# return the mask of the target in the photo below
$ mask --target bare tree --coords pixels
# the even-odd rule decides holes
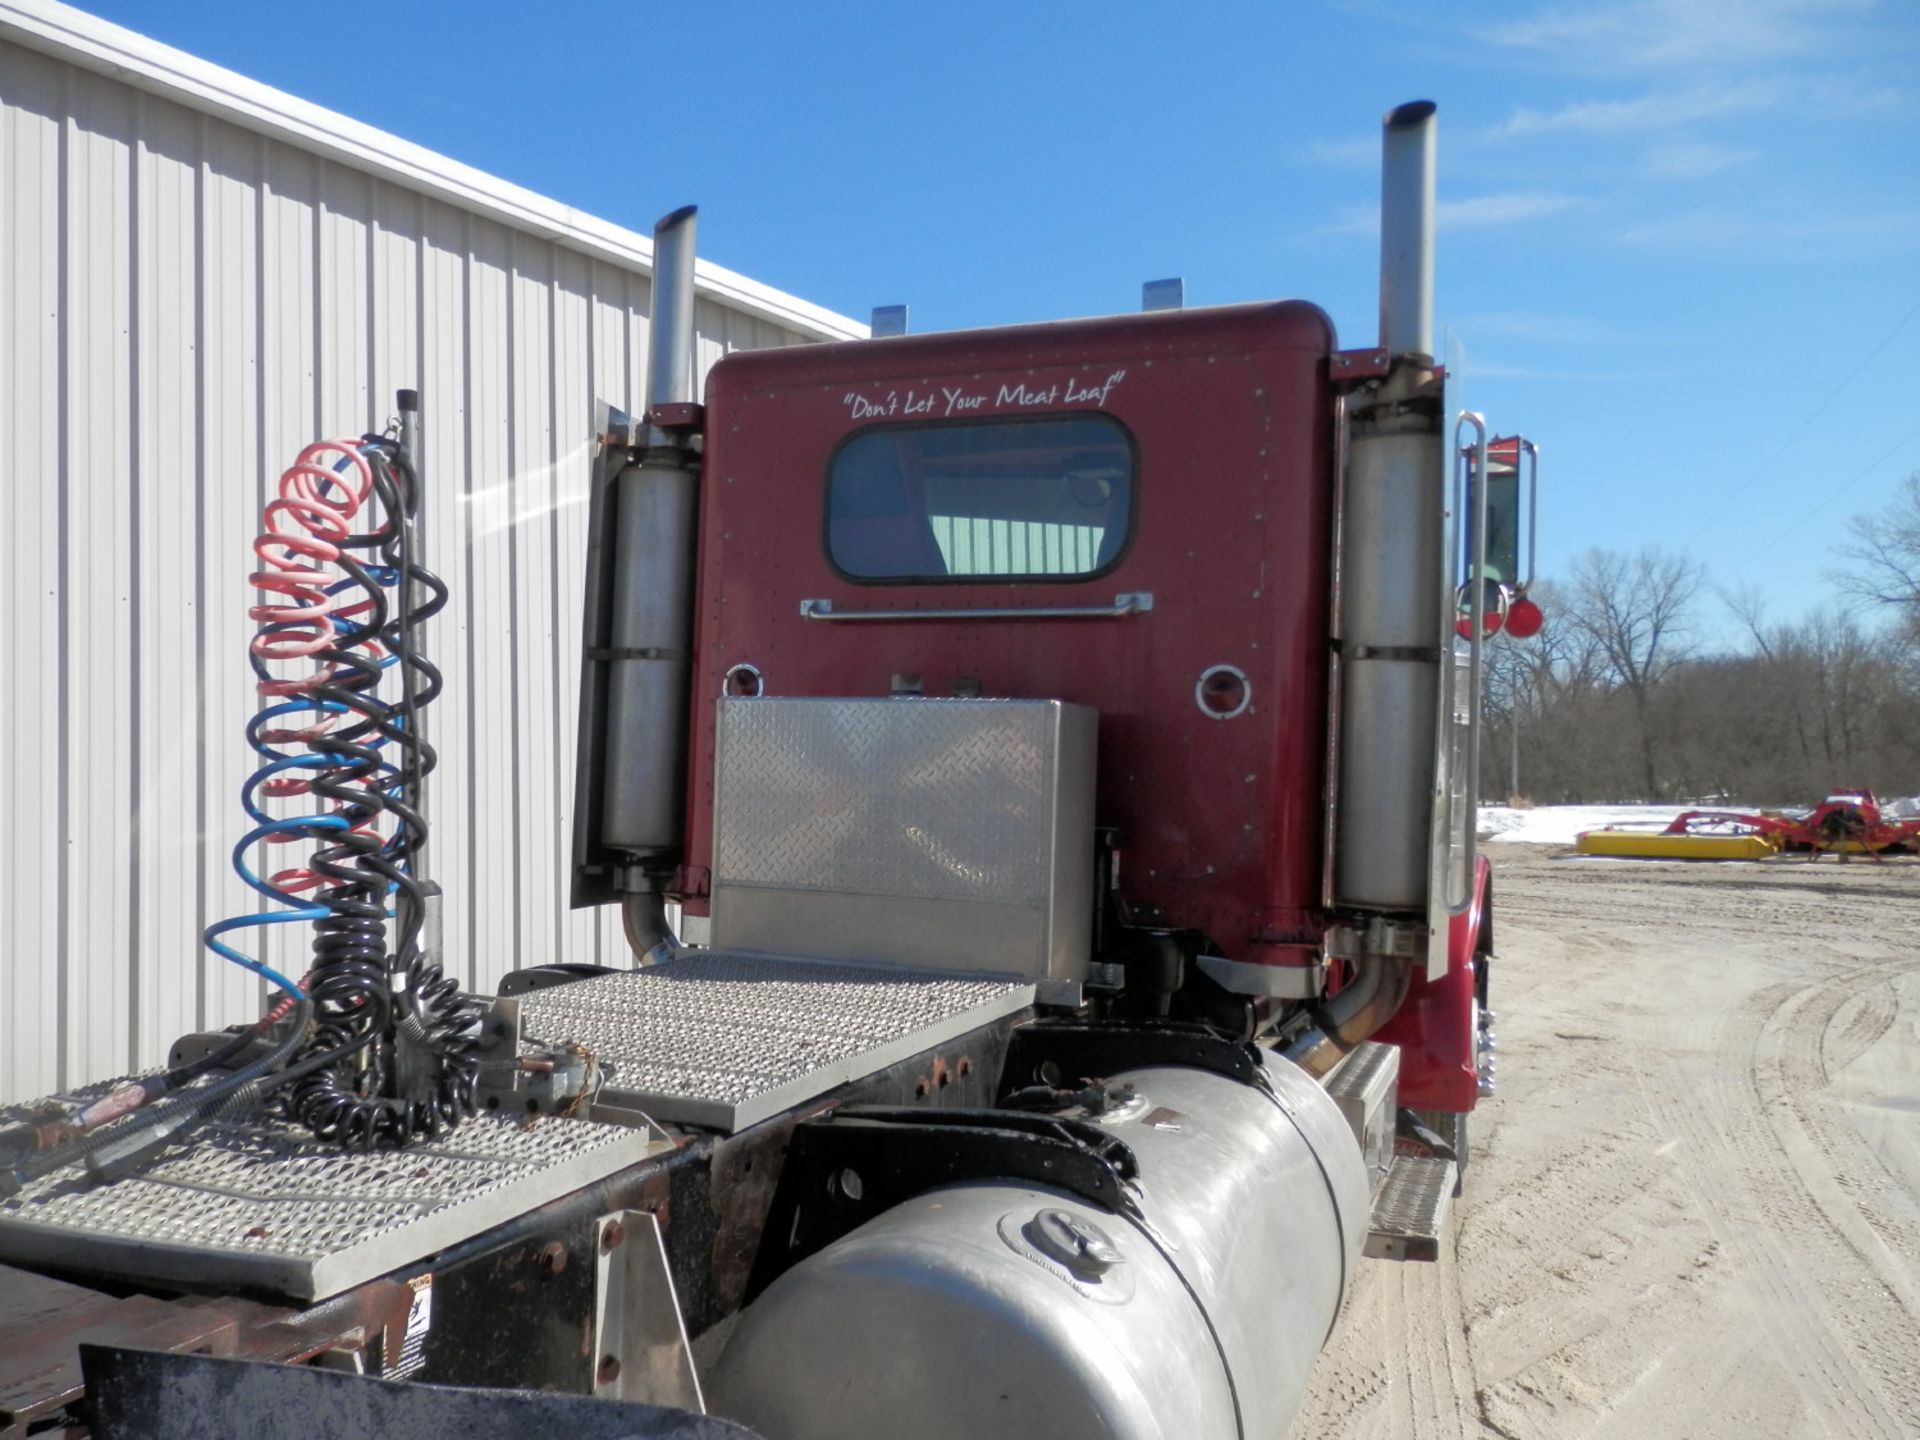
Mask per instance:
[[[1531,798],[1546,802],[1592,799],[1615,784],[1612,741],[1608,726],[1588,723],[1596,710],[1607,703],[1604,659],[1583,626],[1572,620],[1572,600],[1563,588],[1542,580],[1530,593],[1545,615],[1542,631],[1521,642],[1498,635],[1487,651],[1485,761],[1482,772],[1495,784],[1494,793],[1523,790]],[[1519,777],[1508,774],[1518,759]]]
[[[1905,659],[1914,649],[1897,635],[1863,628],[1850,616],[1816,612],[1800,623],[1763,625],[1746,652],[1703,656],[1672,672],[1663,684],[1658,712],[1669,770],[1700,794],[1717,790],[1748,803],[1805,803],[1837,789],[1866,785],[1888,797],[1912,794],[1920,785],[1920,740],[1909,721],[1920,698],[1920,674]]]
[[[1660,683],[1686,658],[1693,605],[1705,583],[1705,571],[1693,558],[1648,547],[1630,556],[1595,548],[1577,560],[1572,581],[1570,618],[1596,648],[1610,679],[1629,697],[1637,736],[1641,776],[1646,798],[1653,799],[1660,793],[1655,724],[1650,710]]]
[[[1843,592],[1868,606],[1897,608],[1909,630],[1920,628],[1920,470],[1903,479],[1893,499],[1878,513],[1855,516],[1849,522],[1850,540],[1838,548],[1845,565],[1833,578]]]
[[[1744,633],[1744,643],[1708,651],[1691,647],[1690,621],[1707,585],[1701,568],[1689,558],[1649,550],[1630,556],[1595,551],[1581,558],[1567,583],[1534,588],[1547,620],[1541,633],[1522,643],[1501,636],[1488,652],[1485,774],[1542,802],[1719,796],[1745,805],[1805,803],[1837,788],[1867,785],[1886,798],[1920,792],[1920,615],[1920,590],[1909,607],[1910,626],[1873,626],[1823,606],[1796,622],[1773,619],[1765,592],[1754,586],[1716,592]],[[1884,525],[1869,534],[1884,545],[1899,537]],[[1913,518],[1920,537],[1920,486],[1917,482]],[[1882,588],[1880,603],[1897,604],[1897,594]],[[1518,762],[1519,782],[1501,773]],[[1914,573],[1920,573],[1920,544],[1914,545]],[[1856,571],[1874,569],[1856,555]]]
[[[1541,708],[1559,708],[1589,694],[1604,681],[1605,661],[1589,630],[1574,616],[1574,596],[1548,580],[1532,586],[1531,597],[1542,607],[1544,622],[1540,634],[1523,643],[1517,653],[1527,670],[1529,687]]]
[[[1715,591],[1722,603],[1751,638],[1759,654],[1764,658],[1771,659],[1773,654],[1766,614],[1767,601],[1764,589],[1756,582],[1749,580],[1731,588],[1716,586]]]

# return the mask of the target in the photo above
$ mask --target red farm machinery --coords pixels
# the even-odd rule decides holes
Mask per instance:
[[[1584,832],[1576,839],[1581,853],[1636,858],[1699,860],[1760,860],[1793,853],[1812,860],[1829,853],[1843,860],[1856,854],[1878,859],[1890,853],[1920,851],[1920,818],[1890,816],[1870,789],[1837,791],[1806,812],[1689,809],[1661,828],[1608,827]]]

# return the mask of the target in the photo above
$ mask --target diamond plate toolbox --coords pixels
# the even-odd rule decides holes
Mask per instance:
[[[1086,975],[1091,940],[1093,811],[1096,711],[1056,701],[770,698],[719,701],[711,937],[716,948],[849,961],[1016,974],[1037,981],[1078,982]]]

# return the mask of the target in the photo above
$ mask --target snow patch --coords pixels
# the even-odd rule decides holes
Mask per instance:
[[[1683,810],[1695,807],[1680,805],[1565,805],[1519,809],[1503,806],[1482,806],[1479,811],[1479,834],[1482,841],[1572,846],[1581,832],[1610,826],[1653,831],[1663,830]]]

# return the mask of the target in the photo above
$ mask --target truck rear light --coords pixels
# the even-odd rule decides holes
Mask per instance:
[[[1530,599],[1522,598],[1515,601],[1509,609],[1506,625],[1507,632],[1511,638],[1518,640],[1527,639],[1539,633],[1544,624],[1544,614],[1539,605]]]

